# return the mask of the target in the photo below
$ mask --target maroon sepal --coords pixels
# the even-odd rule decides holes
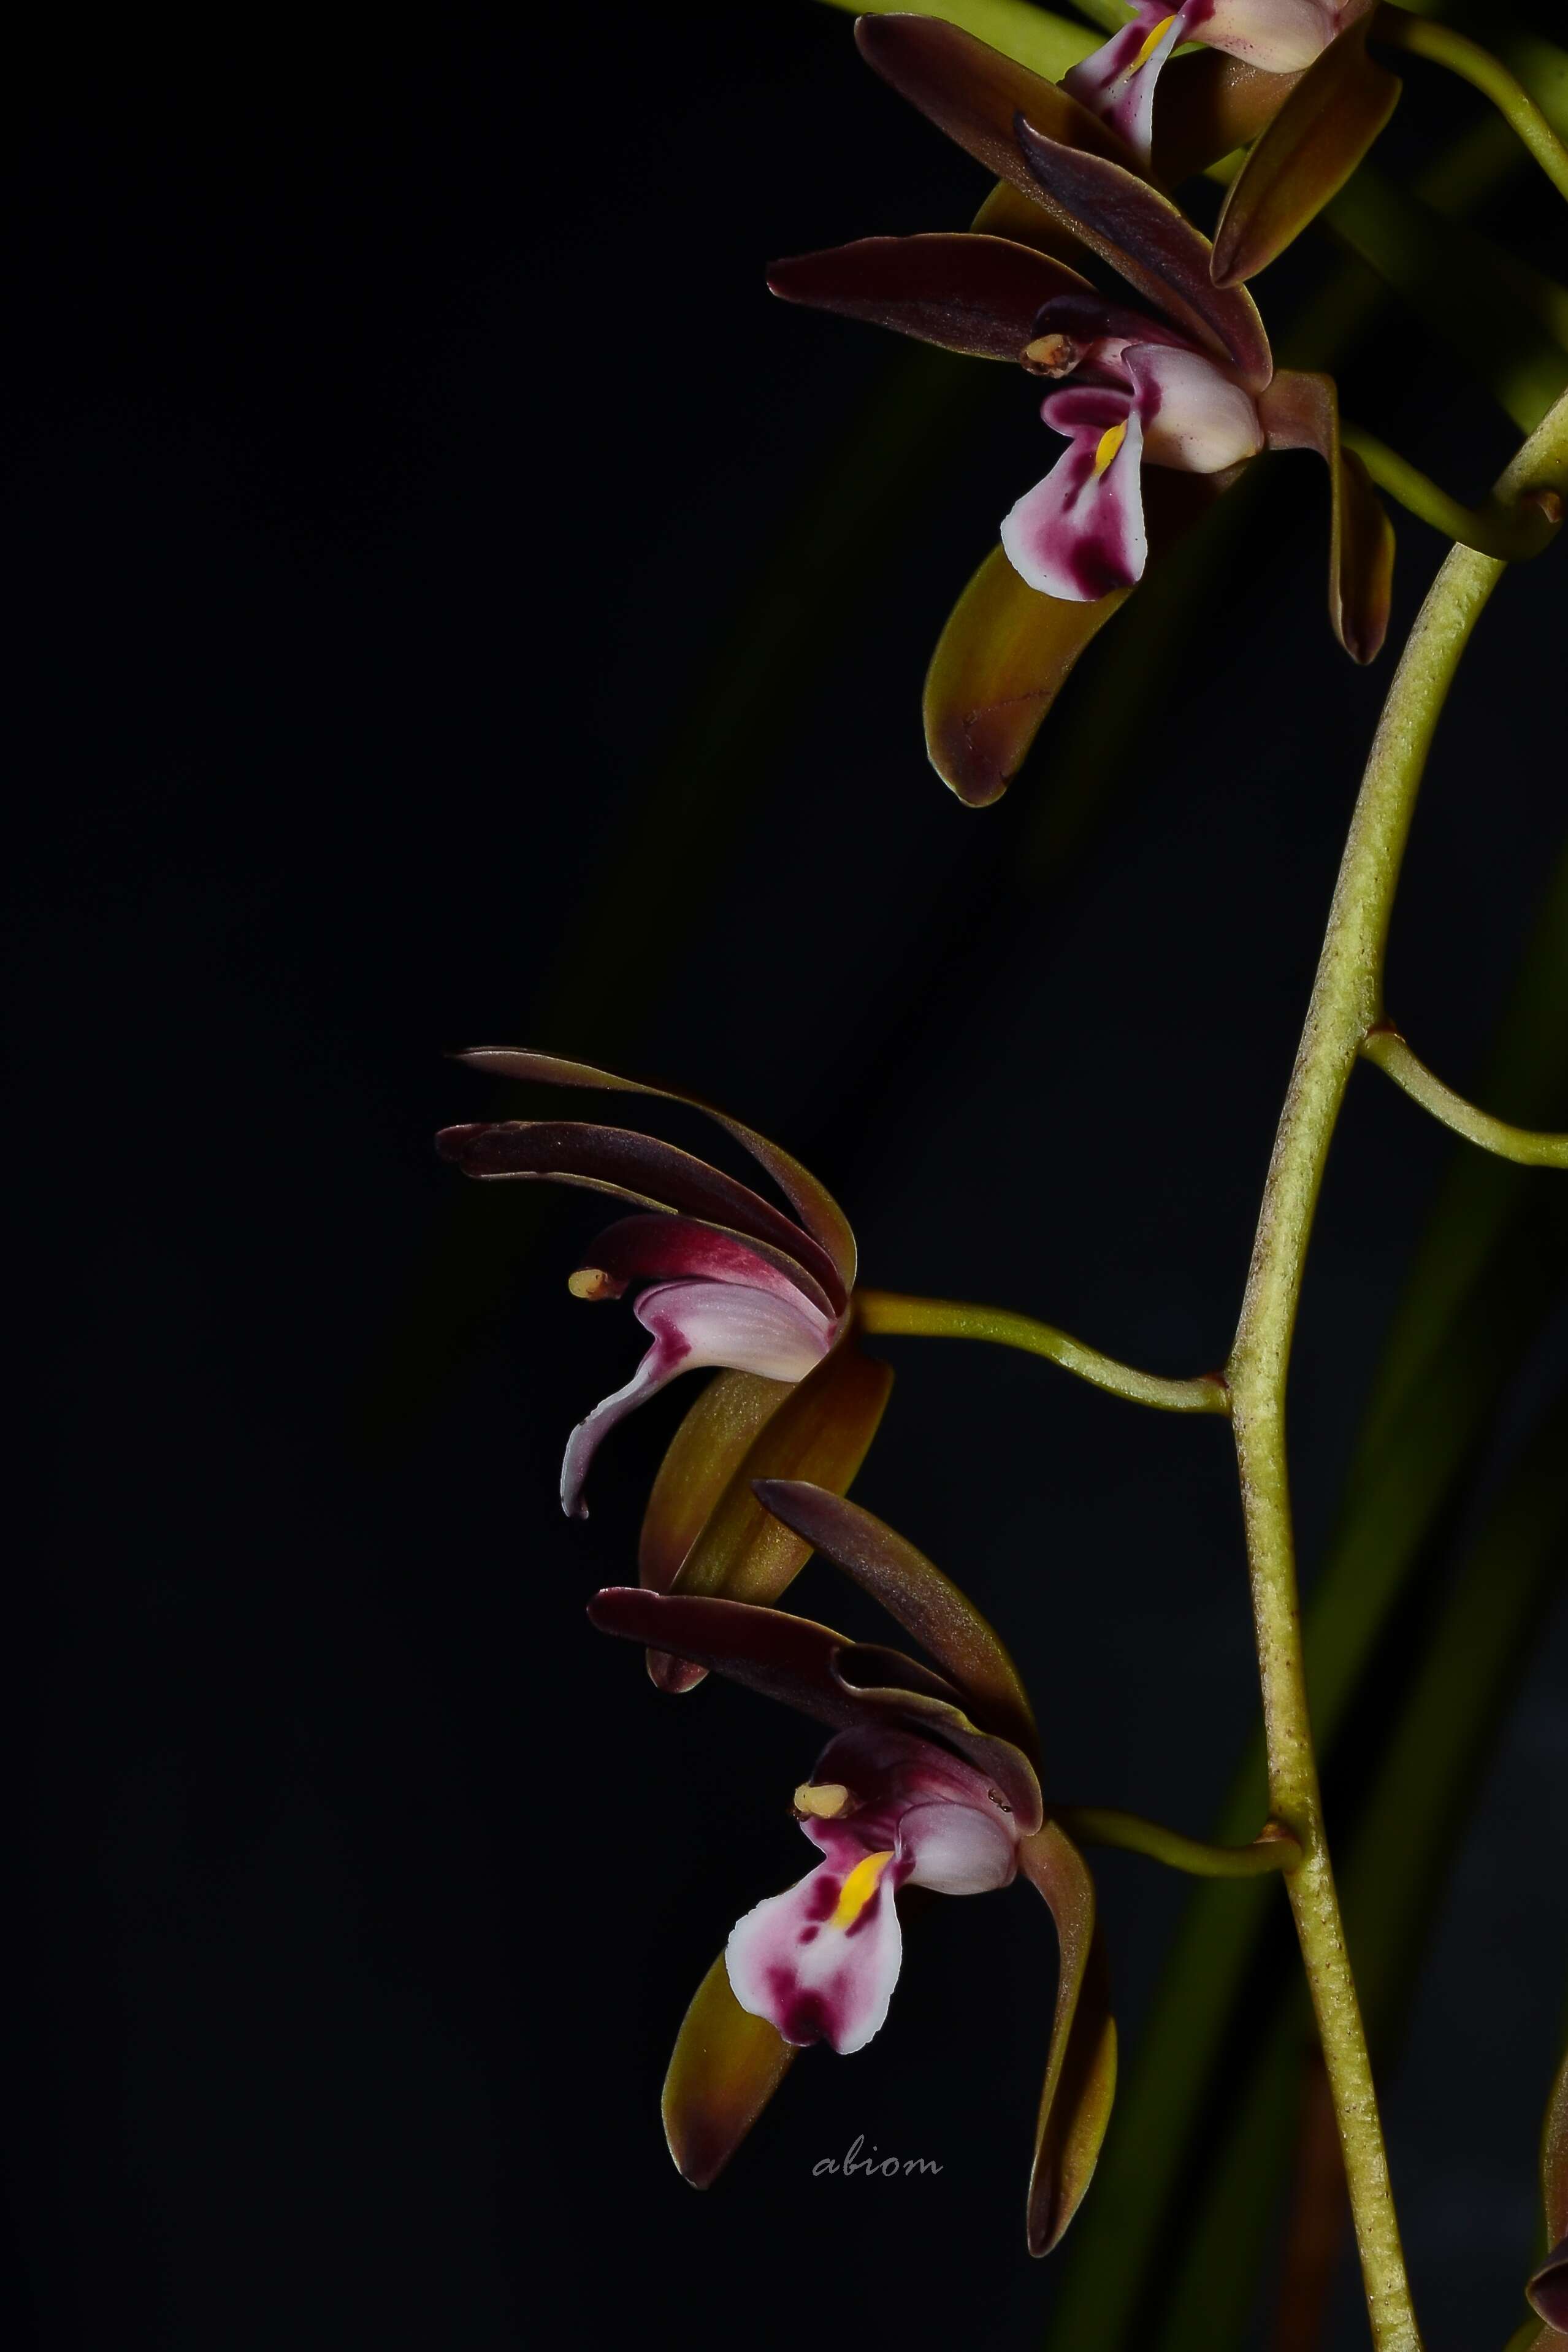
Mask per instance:
[[[1019,1846],[1019,1866],[1051,1907],[1059,1940],[1058,1985],[1050,2048],[1039,2113],[1027,2210],[1027,2242],[1031,2254],[1043,2257],[1061,2241],[1090,2184],[1113,2107],[1117,2069],[1117,2037],[1110,2010],[1108,1972],[1097,1924],[1093,1880],[1076,1848],[1056,1822],[1049,1822]]]
[[[1040,311],[1048,301],[1062,294],[1093,292],[1082,275],[1027,245],[987,235],[957,233],[871,238],[772,264],[767,282],[784,299],[887,328],[951,351],[1015,362],[1035,332]]]
[[[1370,58],[1365,47],[1372,19],[1364,17],[1343,30],[1298,80],[1249,152],[1228,191],[1216,231],[1211,268],[1216,284],[1233,288],[1254,275],[1278,256],[1342,188],[1385,126],[1402,92],[1400,79]]]
[[[877,1645],[850,1643],[831,1629],[776,1609],[727,1601],[657,1593],[639,1588],[606,1588],[589,1603],[588,1615],[598,1629],[681,1657],[741,1684],[836,1728],[896,1727],[949,1748],[988,1777],[1025,1837],[1039,1827],[1043,1811],[1038,1780],[1030,1761],[1012,1743],[984,1732],[967,1716],[956,1686],[909,1656]]]
[[[1395,546],[1394,530],[1360,458],[1341,446],[1336,387],[1332,377],[1322,373],[1283,370],[1259,398],[1259,413],[1270,450],[1309,448],[1322,456],[1331,473],[1332,520],[1328,595],[1331,622],[1343,646],[1358,664],[1372,661],[1383,645],[1388,620]]]

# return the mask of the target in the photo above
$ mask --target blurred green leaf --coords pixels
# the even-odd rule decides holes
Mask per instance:
[[[905,10],[897,0],[826,0],[852,16],[907,13],[935,17],[956,26],[1049,79],[1058,80],[1097,46],[1097,37],[1077,23],[1029,4],[1029,0],[926,0],[926,5]]]

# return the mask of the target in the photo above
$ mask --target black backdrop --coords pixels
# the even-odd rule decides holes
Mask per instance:
[[[962,812],[923,765],[915,703],[932,634],[1001,510],[1046,454],[1012,378],[984,383],[768,302],[762,260],[852,233],[961,223],[978,175],[860,69],[841,15],[763,0],[729,12],[623,9],[526,34],[481,21],[102,42],[81,19],[19,61],[5,104],[7,715],[13,833],[5,936],[16,1410],[5,2105],[10,2338],[54,2346],[509,2345],[679,2329],[690,2345],[1037,2340],[1053,2284],[1022,2252],[1022,2185],[1053,1967],[1028,1896],[930,1907],[884,2035],[855,2060],[809,2057],[727,2179],[698,2199],[670,2170],[656,2120],[663,2059],[687,1993],[737,1912],[805,1866],[784,1802],[814,1751],[810,1730],[719,1686],[672,1706],[583,1624],[587,1591],[626,1575],[639,1499],[680,1402],[651,1407],[603,1454],[587,1528],[562,1523],[553,1489],[565,1430],[635,1359],[629,1318],[575,1307],[562,1285],[592,1206],[460,1187],[428,1137],[492,1101],[442,1048],[524,1039],[668,1076],[731,1106],[815,1163],[854,1213],[872,1280],[1026,1306],[1159,1370],[1218,1360],[1359,762],[1389,667],[1352,675],[1322,624],[1320,485],[1286,465],[1160,691],[1155,718],[1060,817],[1048,760],[990,814]],[[1140,1415],[1026,1360],[900,1342],[895,1403],[859,1490],[975,1588],[1027,1664],[1061,1792],[1207,1822],[1254,1712],[1245,1589],[1224,1431]],[[1561,1815],[1568,1625],[1556,1625],[1475,1810],[1390,2096],[1394,2158],[1435,2346],[1502,2340],[1533,2230],[1532,2138],[1560,2025],[1568,1926]],[[1444,722],[1396,930],[1394,1006],[1457,1084],[1473,1078],[1561,824],[1559,577],[1507,583]],[[1294,1399],[1304,1548],[1319,1551],[1378,1336],[1447,1147],[1368,1077],[1337,1145],[1308,1288]],[[1508,449],[1507,429],[1428,344],[1382,335],[1358,357],[1360,411],[1473,493]],[[1179,1898],[1148,1864],[1103,1870],[1121,2008],[1135,2033]],[[856,415],[949,405],[886,495],[864,447],[824,515],[807,504]],[[813,2177],[856,2137],[943,2170],[895,2187]],[[1406,623],[1439,548],[1403,527],[1396,626]],[[855,1614],[813,1566],[801,1605]]]

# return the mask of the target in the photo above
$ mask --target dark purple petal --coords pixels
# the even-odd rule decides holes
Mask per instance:
[[[768,272],[770,289],[784,299],[888,328],[952,351],[1016,362],[1034,332],[1042,306],[1058,295],[1093,291],[1079,273],[1026,245],[996,236],[970,234],[935,234],[906,236],[879,236],[775,263]]]
[[[638,1558],[640,1581],[653,1590],[668,1590],[736,1470],[739,1467],[764,1423],[793,1391],[786,1383],[733,1370],[719,1372],[686,1412],[666,1453],[651,1492],[641,1531]]]
[[[726,1600],[657,1593],[639,1588],[610,1588],[593,1597],[587,1613],[598,1629],[672,1654],[742,1684],[838,1729],[894,1726],[951,1749],[984,1774],[1008,1806],[1019,1832],[1027,1837],[1040,1823],[1039,1783],[1026,1757],[1009,1742],[982,1732],[962,1709],[958,1690],[939,1675],[896,1651],[849,1643],[827,1627],[772,1608]]]
[[[655,1137],[593,1123],[563,1121],[506,1121],[450,1126],[436,1136],[437,1150],[478,1180],[517,1178],[567,1182],[627,1200],[645,1208],[671,1210],[712,1222],[769,1245],[802,1265],[817,1284],[828,1313],[841,1312],[844,1302],[836,1265],[785,1213],[722,1171]]]
[[[1266,385],[1273,370],[1269,343],[1255,305],[1243,288],[1216,288],[1210,274],[1211,247],[1176,206],[1129,169],[1044,135],[1021,112],[1015,126],[1019,148],[1047,204],[1147,299],[1206,348],[1230,362],[1251,390]]]
[[[1090,2183],[1110,2116],[1116,2080],[1117,2045],[1103,1948],[1096,1926],[1094,1887],[1086,1864],[1058,1824],[1051,1821],[1019,1846],[1019,1865],[1046,1900],[1056,1924],[1060,1953],[1056,2002],[1028,2200],[1027,2235],[1030,2254],[1044,2256],[1060,2242]]]
[[[1029,197],[1038,194],[1022,163],[1013,135],[1013,121],[1020,110],[1054,139],[1132,163],[1135,160],[1115,133],[1060,88],[962,30],[937,18],[892,13],[861,17],[856,26],[856,40],[864,58],[883,79],[996,176],[1009,181]]]
[[[736,2002],[722,1954],[705,1977],[686,2012],[669,2064],[663,2093],[663,2118],[671,2156],[684,2179],[704,2189],[716,2179],[779,2085],[796,2053],[767,2020],[748,2014]]]
[[[1301,76],[1251,149],[1228,191],[1215,236],[1212,269],[1216,284],[1231,288],[1254,276],[1281,253],[1343,185],[1388,121],[1401,92],[1402,82],[1367,55],[1368,17],[1343,31]]]
[[[594,1296],[617,1296],[634,1281],[700,1278],[760,1288],[782,1297],[802,1297],[831,1320],[836,1311],[821,1285],[794,1256],[766,1243],[744,1238],[723,1227],[672,1213],[653,1213],[622,1219],[599,1234],[589,1247],[580,1276],[600,1273],[609,1279]]]
[[[852,1229],[836,1202],[821,1182],[790,1155],[761,1135],[693,1095],[643,1084],[575,1061],[527,1049],[479,1048],[466,1051],[455,1056],[472,1066],[527,1081],[624,1091],[695,1108],[712,1118],[765,1169],[794,1208],[805,1230],[829,1262],[828,1287],[840,1293],[837,1303],[841,1307],[854,1283],[855,1248]]]
[[[802,1480],[758,1480],[756,1492],[768,1511],[792,1528],[868,1591],[937,1663],[959,1687],[977,1722],[997,1731],[1038,1760],[1038,1736],[1030,1703],[1018,1672],[1000,1639],[967,1594],[902,1536],[859,1505]]]
[[[1336,389],[1333,377],[1321,373],[1282,370],[1257,404],[1269,449],[1312,448],[1324,459],[1330,473],[1332,500],[1329,602],[1331,622],[1342,645],[1356,662],[1369,663],[1382,647],[1388,620],[1395,546],[1394,530],[1359,457],[1341,448]]]

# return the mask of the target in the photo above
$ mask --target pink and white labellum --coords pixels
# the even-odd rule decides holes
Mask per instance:
[[[798,1885],[761,1903],[737,1923],[727,1946],[725,1965],[739,2008],[771,2023],[786,2042],[799,2048],[822,2040],[841,2055],[862,2048],[883,2023],[901,1965],[902,1939],[895,1905],[896,1890],[909,1882],[949,1895],[979,1894],[1007,1885],[1016,1874],[1019,1827],[982,1774],[927,1741],[895,1730],[847,1731],[828,1744],[795,1800],[801,1828],[824,1858]]]
[[[1197,349],[1175,343],[1155,321],[1138,322],[1160,340],[1130,340],[1126,314],[1110,310],[1097,321],[1090,303],[1067,297],[1075,333],[1059,331],[1048,303],[1027,352],[1054,373],[1072,373],[1078,381],[1043,401],[1041,420],[1069,439],[1069,448],[1046,476],[1013,506],[1001,525],[1001,544],[1019,575],[1040,593],[1069,601],[1093,602],[1142,578],[1149,552],[1141,485],[1145,464],[1199,474],[1222,474],[1259,452],[1264,438],[1255,401],[1229,370]]]
[[[1140,0],[1134,19],[1063,78],[1061,89],[1108,124],[1147,163],[1152,151],[1155,90],[1162,68],[1179,46],[1194,41],[1224,52],[1268,73],[1294,74],[1309,67],[1337,36],[1347,12],[1342,0],[1187,0],[1173,12],[1155,0]]]
[[[608,1431],[682,1372],[713,1367],[777,1387],[778,1399],[821,1367],[846,1329],[855,1272],[854,1240],[841,1209],[814,1177],[779,1146],[709,1106],[559,1057],[520,1049],[476,1049],[459,1058],[500,1077],[658,1096],[704,1110],[763,1168],[789,1204],[788,1212],[723,1171],[649,1134],[586,1122],[545,1120],[485,1122],[448,1128],[436,1139],[439,1150],[474,1178],[554,1181],[610,1195],[637,1210],[603,1231],[569,1282],[574,1296],[591,1301],[616,1298],[644,1284],[632,1310],[653,1341],[630,1381],[603,1399],[570,1433],[559,1487],[566,1514],[584,1517],[583,1486],[598,1444]],[[753,1433],[774,1401],[771,1391],[746,1402]],[[714,1499],[732,1465],[712,1447]]]

